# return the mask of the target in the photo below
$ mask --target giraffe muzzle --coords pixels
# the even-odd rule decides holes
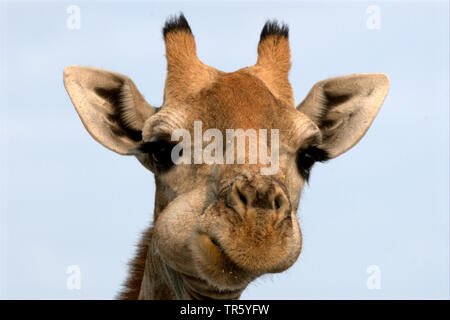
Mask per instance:
[[[226,205],[236,213],[242,221],[254,220],[256,224],[258,219],[267,222],[265,223],[271,224],[276,228],[280,227],[283,223],[288,221],[291,217],[292,206],[286,194],[281,185],[269,177],[259,176],[250,179],[245,176],[238,176],[232,185],[228,194],[225,200]]]

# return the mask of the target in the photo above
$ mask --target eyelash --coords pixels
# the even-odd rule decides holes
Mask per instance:
[[[300,175],[302,176],[304,180],[308,181],[312,167],[315,162],[323,162],[328,160],[328,153],[325,151],[315,146],[309,146],[308,148],[299,151],[297,155],[297,164]]]
[[[159,170],[167,170],[175,164],[172,161],[171,156],[172,150],[175,144],[169,142],[164,140],[156,140],[158,141],[147,142],[143,144],[139,147],[140,152],[148,154],[153,165],[153,166]]]

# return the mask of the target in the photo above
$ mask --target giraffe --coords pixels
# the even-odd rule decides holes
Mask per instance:
[[[251,281],[265,274],[282,272],[294,264],[301,252],[302,236],[297,217],[301,192],[315,162],[322,162],[336,157],[350,149],[363,137],[375,118],[387,94],[390,84],[387,76],[380,73],[361,73],[325,79],[315,84],[302,102],[295,107],[293,92],[288,78],[291,62],[287,25],[273,20],[267,21],[262,30],[257,50],[258,57],[255,65],[232,72],[223,72],[201,62],[197,56],[194,36],[184,14],[168,18],[163,28],[163,36],[166,50],[167,72],[162,106],[158,108],[148,103],[130,78],[121,74],[91,67],[71,66],[64,69],[64,85],[83,124],[92,137],[105,147],[119,154],[135,156],[142,165],[154,173],[156,187],[153,222],[143,234],[131,263],[128,278],[117,298],[124,299],[238,299]],[[275,174],[262,175],[260,169],[268,164],[183,163],[175,164],[173,158],[174,147],[173,132],[181,127],[193,134],[195,121],[201,121],[204,128],[224,132],[230,128],[279,130],[279,165]]]

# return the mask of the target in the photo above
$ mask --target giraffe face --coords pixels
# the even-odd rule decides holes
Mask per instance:
[[[275,98],[260,79],[241,70],[237,72],[219,75],[214,83],[202,90],[188,104],[176,104],[164,105],[158,113],[148,119],[144,127],[140,159],[143,164],[154,172],[157,186],[154,237],[159,252],[171,267],[190,279],[199,278],[222,290],[241,290],[255,277],[268,272],[279,272],[285,270],[295,262],[301,250],[301,234],[296,215],[301,191],[311,164],[300,160],[302,155],[322,140],[320,130],[311,120],[291,106]],[[204,133],[211,129],[217,130],[224,157],[213,163],[194,163],[194,141],[189,139],[191,154],[189,164],[181,163],[175,164],[170,156],[175,144],[171,138],[176,129],[183,128],[189,133],[189,137],[195,137],[195,122],[202,124],[201,145],[208,146]],[[250,163],[252,141],[256,143],[254,150],[259,151],[259,134],[263,130],[269,134],[277,131],[277,150],[272,149],[272,139],[265,139],[267,149],[278,154],[276,170],[267,175],[263,169],[269,167],[258,159],[255,163]],[[226,132],[230,130],[255,131],[256,140],[246,137],[243,153],[243,163],[237,164],[238,138],[234,137],[234,163],[227,163],[226,154],[230,139]],[[203,148],[201,153],[206,154],[207,148]]]
[[[65,86],[85,127],[94,138],[106,147],[120,154],[136,156],[141,163],[155,174],[156,194],[152,246],[169,268],[177,272],[191,291],[212,297],[212,290],[238,296],[250,281],[265,273],[281,272],[291,266],[299,256],[302,245],[301,233],[296,215],[303,186],[314,163],[334,158],[354,146],[368,130],[387,94],[390,80],[383,74],[359,74],[327,79],[316,83],[302,103],[295,108],[291,86],[288,80],[290,57],[287,26],[270,21],[264,26],[258,47],[258,58],[255,65],[230,73],[226,73],[205,65],[197,58],[194,37],[183,15],[167,22],[163,30],[166,47],[167,75],[162,108],[154,108],[146,102],[131,79],[123,75],[98,69],[73,66],[64,70]],[[231,131],[245,134],[239,148],[239,137],[227,134]],[[227,161],[230,153],[233,161]]]

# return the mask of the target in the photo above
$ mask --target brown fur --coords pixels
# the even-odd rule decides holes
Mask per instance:
[[[220,72],[215,69],[204,64],[198,59],[196,52],[196,47],[194,38],[191,32],[184,30],[177,30],[167,33],[165,37],[167,66],[167,75],[164,96],[164,103],[174,103],[183,101],[188,98],[197,93],[216,78]]]
[[[124,285],[124,289],[118,294],[118,299],[125,300],[137,300],[141,289],[141,285],[144,274],[145,265],[147,260],[147,254],[149,249],[149,245],[151,241],[152,233],[152,228],[148,228],[142,235],[137,247],[135,256],[129,264],[129,271],[127,279]]]
[[[289,42],[287,38],[281,35],[274,34],[267,37],[262,41],[260,43],[258,47],[258,59],[256,64],[248,69],[249,72],[262,80],[270,91],[280,100],[290,106],[294,107],[294,98],[291,86],[289,82],[288,75],[291,66]]]

